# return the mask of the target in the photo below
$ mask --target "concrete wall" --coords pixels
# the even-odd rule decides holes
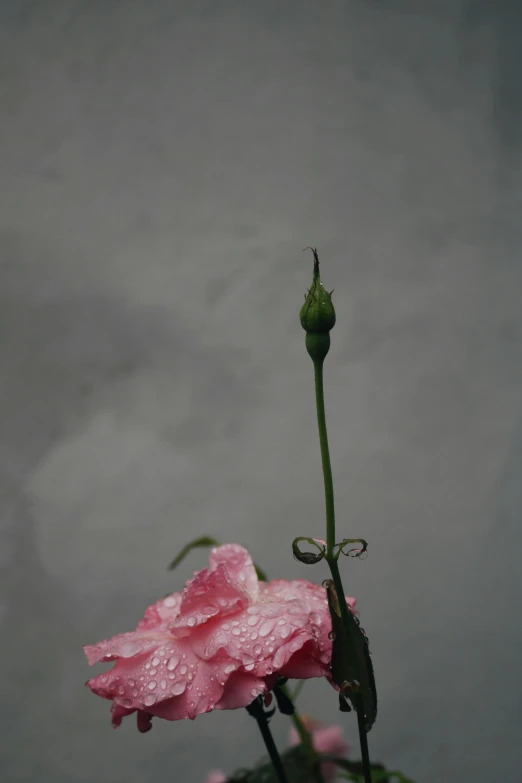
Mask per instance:
[[[368,560],[343,562],[346,589],[358,597],[362,623],[371,638],[381,710],[370,738],[371,753],[423,783],[514,781],[522,774],[520,649],[522,406],[520,63],[521,15],[516,3],[409,0],[249,1],[21,0],[0,6],[0,392],[1,766],[9,783],[201,782],[210,766],[230,771],[262,755],[261,739],[244,711],[206,715],[192,723],[155,722],[152,733],[138,736],[133,719],[111,732],[108,705],[82,685],[91,674],[80,646],[134,627],[146,606],[205,565],[206,553],[196,553],[173,574],[165,570],[170,557],[199,532],[245,544],[271,575],[323,580],[325,568],[307,569],[292,560],[290,543],[297,534],[321,535],[324,513],[310,362],[297,316],[311,273],[310,243],[319,248],[325,285],[333,289],[338,318],[326,367],[326,392],[340,536],[362,535],[371,542]],[[355,719],[339,714],[327,684],[316,682],[303,689],[302,709],[326,721],[341,720],[356,746]],[[272,724],[279,742],[288,726],[280,716]]]

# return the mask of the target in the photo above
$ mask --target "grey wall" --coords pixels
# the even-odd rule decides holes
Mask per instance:
[[[0,7],[1,512],[0,516],[2,769],[8,782],[75,783],[202,781],[209,766],[230,771],[262,754],[260,738],[243,710],[176,724],[156,721],[152,733],[138,736],[132,719],[113,733],[107,705],[82,685],[91,674],[80,646],[134,627],[146,606],[205,565],[206,553],[195,554],[173,575],[164,569],[171,556],[191,537],[202,532],[245,544],[271,575],[324,579],[324,568],[307,569],[292,560],[290,542],[298,534],[321,535],[324,515],[310,363],[297,315],[312,269],[307,244],[318,245],[326,287],[334,288],[338,319],[325,372],[340,535],[362,535],[370,541],[370,558],[343,563],[347,590],[358,597],[362,621],[371,639],[380,697],[380,717],[370,736],[371,753],[423,783],[515,781],[521,777],[520,572],[522,489],[521,158],[520,154],[521,12],[516,3],[445,0],[224,1],[4,0]],[[303,709],[326,721],[345,720],[348,737],[356,745],[355,719],[340,715],[325,683],[311,683],[302,692]],[[288,727],[276,717],[274,731],[282,742]]]

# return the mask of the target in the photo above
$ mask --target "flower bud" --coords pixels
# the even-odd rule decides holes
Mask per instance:
[[[300,312],[301,325],[306,332],[306,348],[312,360],[322,362],[329,351],[330,343],[330,337],[329,333],[335,324],[336,318],[335,312],[331,297],[331,292],[327,292],[320,279],[318,254],[316,248],[311,248],[314,255],[314,265],[312,286],[305,297],[305,302]]]
[[[331,293],[327,292],[321,281],[319,270],[319,261],[316,247],[312,249],[314,256],[313,283],[305,298],[305,302],[300,312],[300,319],[303,329],[309,334],[328,334],[335,324],[336,320],[335,312],[331,297]]]

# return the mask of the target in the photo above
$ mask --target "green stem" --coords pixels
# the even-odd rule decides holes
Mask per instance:
[[[268,753],[278,779],[280,783],[289,783],[282,761],[274,741],[269,725],[268,720],[265,714],[260,700],[256,699],[245,709],[256,719]]]
[[[335,544],[335,515],[333,482],[329,450],[325,411],[323,379],[323,360],[314,361],[314,369],[316,404],[318,425],[324,482],[325,492],[326,516],[326,530],[327,558],[333,557],[333,548]]]
[[[345,594],[337,561],[333,551],[336,537],[335,528],[335,512],[333,482],[327,432],[324,397],[323,374],[323,360],[314,360],[314,371],[317,417],[324,480],[326,513],[326,537],[327,549],[325,558],[328,562],[338,598],[343,623],[347,628],[349,622],[348,609],[345,598]],[[364,723],[364,713],[359,698],[358,700],[357,715],[361,754],[364,771],[365,783],[372,783],[371,776],[369,754],[366,730]]]

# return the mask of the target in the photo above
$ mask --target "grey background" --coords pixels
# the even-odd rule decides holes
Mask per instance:
[[[113,733],[107,704],[83,687],[90,674],[80,646],[135,627],[145,607],[205,565],[206,553],[196,553],[173,575],[164,567],[190,537],[202,533],[244,543],[271,575],[324,579],[322,565],[312,572],[291,559],[290,541],[298,534],[321,535],[324,512],[310,362],[297,316],[312,269],[307,244],[318,245],[326,287],[334,288],[338,319],[326,368],[326,391],[340,535],[363,535],[371,544],[367,561],[343,563],[347,590],[358,597],[362,620],[372,642],[381,710],[370,738],[371,754],[423,783],[520,781],[522,704],[520,599],[522,392],[520,92],[522,15],[517,3],[410,0],[253,1],[79,0],[4,1],[0,7],[1,505],[1,769],[7,782],[203,781],[210,766],[230,771],[262,754],[261,741],[244,711],[217,713],[179,724],[155,721],[152,733],[138,736],[133,718]],[[325,683],[310,683],[302,693],[302,708],[325,721],[344,720],[348,738],[356,745],[355,720],[340,714]],[[272,723],[279,742],[284,742],[287,725],[280,716]]]

